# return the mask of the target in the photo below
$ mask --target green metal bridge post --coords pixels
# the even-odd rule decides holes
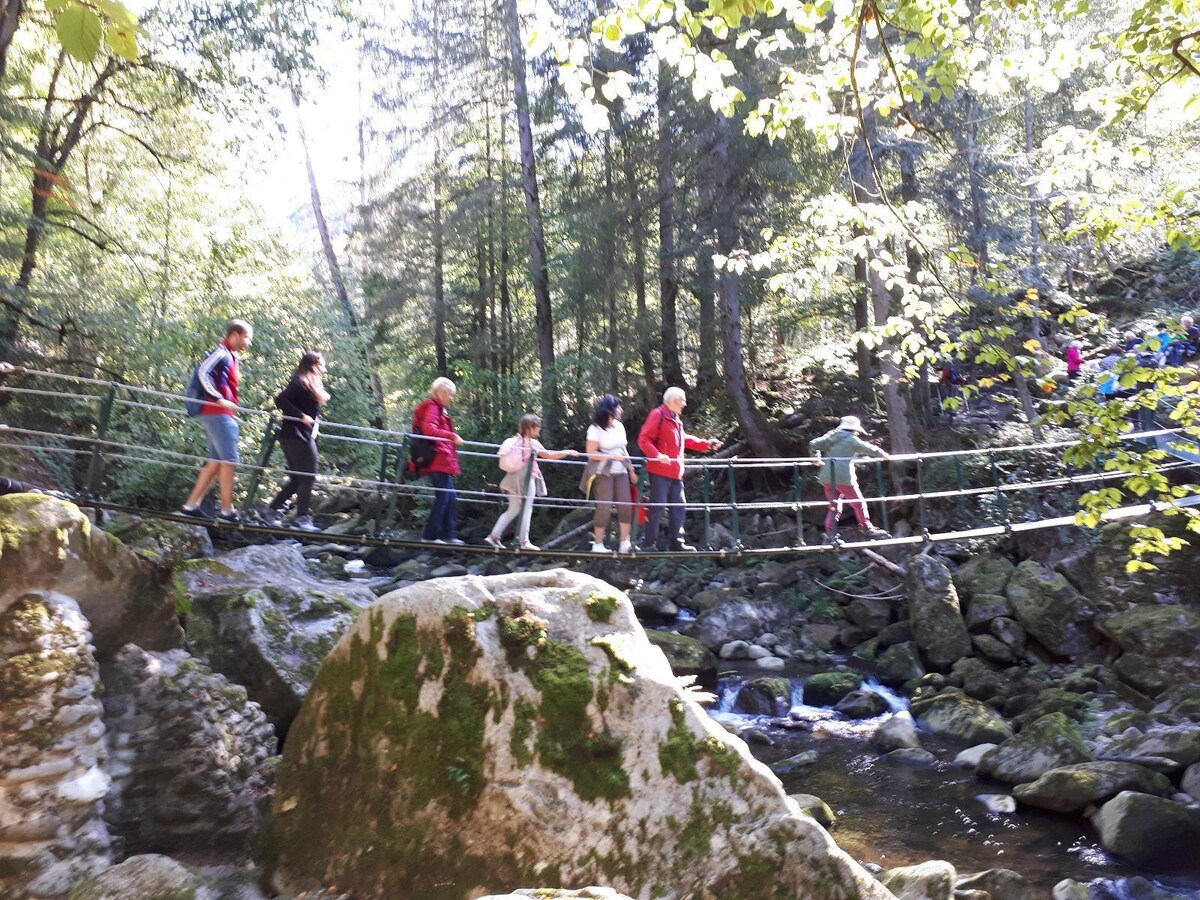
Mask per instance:
[[[257,458],[257,466],[252,471],[245,501],[242,506],[243,512],[249,512],[255,501],[262,479],[262,473],[268,464],[275,443],[276,435],[275,425],[277,417],[272,413],[268,418]]]
[[[110,383],[108,391],[101,399],[97,425],[97,437],[89,464],[85,486],[85,495],[93,499],[99,499],[104,465],[102,443],[106,438],[111,421],[117,390],[117,383]]]
[[[704,545],[705,549],[712,549],[711,528],[711,510],[710,506],[711,498],[711,467],[705,466],[703,470],[702,487],[702,499],[704,506]]]
[[[734,542],[734,550],[741,550],[739,512],[736,497],[736,472],[731,462],[727,464],[728,478],[728,483],[730,495],[731,521],[731,529]]]
[[[389,493],[386,513],[384,517],[384,527],[390,531],[395,525],[397,503],[400,491],[399,486],[403,484],[405,474],[407,470],[407,460],[409,440],[409,436],[405,435],[400,445],[396,447],[397,455],[392,480],[395,486]]]
[[[889,531],[889,514],[887,506],[887,496],[885,484],[883,462],[876,462],[875,464],[877,487],[878,493],[881,498],[880,508],[881,526],[885,531]]]
[[[805,541],[803,523],[803,512],[802,477],[800,471],[800,467],[798,463],[794,463],[792,468],[793,470],[793,486],[795,498],[795,509],[797,533],[797,546],[805,546]]]

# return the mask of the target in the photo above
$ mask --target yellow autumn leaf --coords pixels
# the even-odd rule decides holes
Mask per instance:
[[[978,380],[979,387],[984,388],[990,388],[995,384],[995,380],[991,378],[983,377]]]
[[[1041,349],[1040,341],[1036,339],[1030,339],[1022,345],[1026,350],[1032,353],[1036,352]]]

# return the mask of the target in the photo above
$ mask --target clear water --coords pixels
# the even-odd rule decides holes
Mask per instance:
[[[1116,899],[1125,894],[1121,880],[1138,874],[1180,897],[1200,897],[1200,853],[1184,856],[1173,871],[1143,872],[1105,853],[1086,818],[1058,815],[1021,806],[1011,813],[994,813],[978,797],[985,794],[1010,794],[1009,786],[974,777],[971,771],[948,763],[960,749],[922,733],[922,745],[939,759],[934,767],[886,760],[867,741],[885,715],[908,708],[905,698],[872,681],[863,685],[887,699],[890,712],[873,720],[849,720],[827,708],[805,706],[800,702],[804,675],[791,674],[793,707],[789,717],[809,722],[810,731],[791,731],[770,726],[770,717],[741,715],[732,711],[739,685],[763,673],[752,670],[720,679],[714,717],[732,729],[751,723],[769,735],[775,745],[749,744],[754,756],[769,764],[812,748],[819,752],[818,763],[779,776],[788,793],[812,793],[822,798],[834,811],[838,820],[831,833],[839,845],[857,860],[890,868],[935,859],[950,861],[963,874],[996,867],[1016,870],[1049,898],[1052,887],[1066,877],[1087,883],[1095,879],[1113,880],[1106,890]]]

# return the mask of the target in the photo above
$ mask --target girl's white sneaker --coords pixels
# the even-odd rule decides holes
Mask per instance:
[[[504,549],[503,541],[497,536],[493,534],[489,534],[484,539],[487,544],[497,549]]]
[[[591,548],[591,552],[596,553],[608,553],[609,551],[605,544],[601,543],[593,543]]]
[[[618,547],[618,553],[628,553],[632,552],[632,545],[631,541],[626,540],[621,542]]]

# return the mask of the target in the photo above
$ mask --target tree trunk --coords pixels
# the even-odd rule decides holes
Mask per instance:
[[[659,271],[663,380],[668,385],[686,387],[680,358],[677,316],[678,281],[676,271],[676,261],[674,209],[674,138],[670,125],[670,96],[671,80],[665,65],[660,64],[658,74],[657,99],[657,151],[655,155],[659,198]]]
[[[965,157],[967,170],[968,190],[971,203],[971,232],[966,241],[977,264],[971,268],[970,279],[972,284],[989,274],[990,264],[987,234],[987,196],[984,188],[981,167],[981,156],[977,143],[979,106],[969,91],[965,98]]]
[[[773,458],[780,456],[769,425],[756,406],[746,374],[743,354],[740,301],[740,277],[724,267],[719,274],[719,297],[724,346],[723,354],[728,395],[735,415],[742,429],[745,441],[758,457]],[[717,253],[727,256],[735,249],[737,242],[737,200],[734,190],[729,156],[730,124],[725,115],[717,114],[714,121],[713,167],[715,196],[713,206],[716,218]]]
[[[720,391],[720,378],[717,366],[716,277],[713,259],[713,247],[707,240],[699,240],[696,255],[696,295],[698,303],[698,329],[697,391],[704,397],[712,397]]]
[[[19,26],[21,17],[24,11],[24,0],[0,0],[0,83],[2,83],[6,72],[7,54],[15,34]]]
[[[921,200],[917,179],[915,160],[918,149],[910,145],[900,148],[897,153],[901,177],[901,198],[906,205]],[[918,379],[912,392],[914,404],[917,409],[918,420],[927,426],[932,424],[932,393],[929,382],[929,363],[923,361],[919,367]],[[908,266],[907,280],[912,289],[918,289],[920,273],[923,265],[921,250],[914,242],[906,244],[906,258]],[[913,321],[913,327],[927,343],[930,339],[930,334],[920,321]]]
[[[659,389],[656,379],[651,344],[652,331],[647,308],[646,274],[646,232],[638,187],[636,168],[626,135],[622,151],[622,165],[628,202],[633,256],[632,267],[632,279],[634,290],[637,327],[637,345],[646,389],[651,399],[657,394]]]
[[[613,277],[616,270],[616,222],[612,170],[612,151],[610,131],[606,131],[603,158],[603,173],[607,202],[604,207],[601,240],[601,262],[603,270],[603,288],[606,305],[607,333],[608,391],[615,395],[619,393],[619,375],[623,348],[620,347],[618,323],[617,280]]]
[[[432,232],[433,256],[433,295],[435,364],[439,375],[446,376],[448,367],[446,343],[446,316],[444,266],[443,184],[441,168],[440,143],[435,150],[433,170],[433,209]]]
[[[529,232],[531,281],[534,293],[539,364],[541,369],[543,414],[547,443],[554,443],[562,425],[559,404],[554,343],[553,318],[535,159],[533,146],[527,83],[526,63],[515,0],[503,0],[503,13],[509,46],[513,83],[513,96],[517,119],[521,157],[521,172]]]
[[[384,394],[379,369],[374,353],[361,334],[359,318],[349,296],[346,284],[333,244],[324,212],[308,142],[302,119],[299,91],[293,87],[291,94],[296,113],[297,133],[304,156],[313,214],[337,300],[358,347],[358,355],[365,369],[369,391],[375,401],[376,408],[371,421],[374,427],[383,428]]]

